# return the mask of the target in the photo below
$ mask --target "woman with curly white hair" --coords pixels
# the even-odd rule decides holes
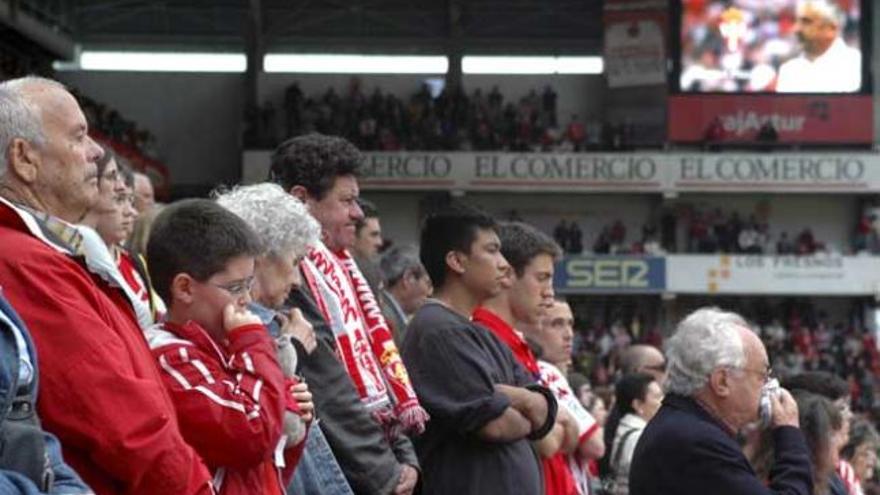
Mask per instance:
[[[278,358],[286,375],[293,376],[297,367],[297,356],[310,355],[317,345],[316,337],[311,326],[298,309],[294,308],[288,311],[282,309],[289,292],[301,283],[299,264],[309,249],[319,239],[320,227],[301,202],[274,183],[261,183],[253,185],[238,186],[230,190],[215,193],[216,202],[243,219],[256,232],[263,247],[263,255],[256,259],[251,294],[253,301],[249,309],[260,317],[269,330],[278,340]],[[320,427],[312,426],[306,440],[303,456],[297,465],[296,472],[290,492],[305,493],[302,477],[306,471],[321,471],[309,477],[320,477],[326,484],[327,492],[336,495],[348,495],[352,493]],[[285,431],[289,437],[299,435],[295,418],[288,416],[285,420]],[[306,395],[311,406],[311,393],[300,388],[293,392],[298,402]],[[311,409],[306,418],[312,419]]]
[[[239,186],[216,195],[217,202],[246,221],[257,234],[264,248],[264,254],[256,261],[254,286],[251,293],[255,301],[269,308],[278,309],[282,306],[291,288],[301,283],[298,266],[310,246],[317,242],[321,229],[299,200],[288,194],[278,184],[262,183],[253,185]]]

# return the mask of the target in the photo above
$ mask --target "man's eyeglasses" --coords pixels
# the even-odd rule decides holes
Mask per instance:
[[[218,284],[207,282],[211,285],[224,290],[234,297],[242,296],[251,292],[255,282],[255,276],[251,276],[244,279],[238,280],[225,284]]]
[[[752,369],[744,367],[736,367],[731,369],[736,369],[742,371],[746,373],[752,373],[757,374],[762,377],[762,378],[765,383],[769,381],[774,375],[772,367],[768,366],[763,369],[759,370]]]

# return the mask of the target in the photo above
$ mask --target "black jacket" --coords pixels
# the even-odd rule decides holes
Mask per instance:
[[[343,364],[338,358],[334,334],[305,287],[292,290],[287,302],[289,306],[299,308],[305,317],[312,325],[316,334],[318,345],[312,353],[300,359],[300,371],[308,384],[322,429],[337,460],[354,492],[360,495],[383,495],[392,493],[400,476],[401,463],[418,468],[418,461],[411,441],[402,435],[389,443],[382,428],[365,408]]]
[[[801,431],[793,427],[778,427],[773,430],[775,462],[770,474],[769,487],[759,480],[734,438],[711,416],[691,398],[670,394],[665,399],[661,408],[645,429],[636,447],[631,465],[629,495],[772,495],[812,495],[812,478],[809,452]]]

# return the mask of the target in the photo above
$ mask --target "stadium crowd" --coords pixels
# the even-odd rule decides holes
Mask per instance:
[[[460,87],[446,87],[434,94],[427,82],[407,99],[376,88],[370,93],[363,88],[360,79],[354,77],[341,95],[331,86],[322,94],[306,95],[296,81],[285,90],[283,113],[285,135],[296,135],[312,132],[344,136],[364,151],[430,150],[459,151],[575,151],[624,149],[630,141],[630,126],[587,120],[577,114],[559,115],[557,108],[557,94],[549,84],[541,90],[533,89],[518,99],[507,99],[496,86],[488,90],[477,88],[469,95]],[[281,124],[274,106],[267,103],[261,111],[267,134],[264,144],[275,145],[279,139]]]
[[[216,191],[211,199],[185,199],[160,208],[124,162],[92,140],[82,104],[62,85],[49,79],[23,78],[0,83],[0,354],[0,436],[0,493],[115,494],[554,494],[871,494],[879,435],[858,409],[866,404],[836,375],[809,371],[825,350],[843,351],[849,371],[876,365],[876,344],[862,338],[861,347],[827,341],[829,326],[802,313],[788,318],[789,333],[749,323],[740,315],[705,306],[686,316],[665,342],[652,330],[639,345],[621,324],[613,324],[612,336],[581,336],[618,354],[607,418],[587,379],[571,373],[575,323],[571,304],[553,294],[553,269],[563,250],[550,236],[523,222],[502,222],[463,204],[441,205],[424,220],[418,247],[396,246],[381,253],[381,212],[359,201],[360,150],[345,138],[311,133],[285,140],[274,150],[267,182]],[[780,346],[806,355],[802,368],[792,366],[780,387],[771,373]],[[610,369],[603,380],[594,379],[598,388],[612,386]]]

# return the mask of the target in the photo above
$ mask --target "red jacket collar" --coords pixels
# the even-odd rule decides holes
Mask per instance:
[[[473,321],[481,324],[488,329],[508,346],[519,363],[527,369],[533,375],[537,377],[540,373],[536,357],[526,341],[518,333],[514,328],[497,315],[484,307],[479,307],[473,313],[472,317]]]
[[[216,343],[211,337],[208,332],[195,321],[189,320],[186,323],[180,324],[168,321],[162,322],[161,325],[165,330],[174,334],[182,339],[190,342],[204,351],[214,353],[225,363],[229,358],[222,345]]]

